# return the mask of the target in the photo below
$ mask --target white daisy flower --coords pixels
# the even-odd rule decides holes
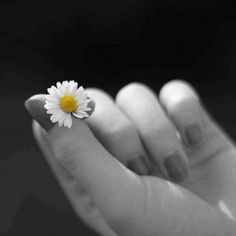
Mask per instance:
[[[46,97],[46,103],[44,106],[47,110],[47,114],[51,114],[50,120],[54,123],[58,122],[60,127],[63,125],[69,128],[72,126],[72,114],[76,118],[80,118],[88,117],[90,116],[86,113],[92,109],[87,104],[91,101],[88,97],[82,86],[78,87],[78,83],[73,81],[64,81],[61,83],[57,82],[56,86],[58,87],[52,86],[46,90],[50,93]]]

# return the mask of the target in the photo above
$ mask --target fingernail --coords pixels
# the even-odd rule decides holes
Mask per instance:
[[[171,153],[166,157],[164,161],[164,165],[166,169],[171,180],[172,180],[175,182],[179,182],[183,180],[186,177],[187,173],[187,169],[186,164],[181,156],[177,153]]]
[[[127,167],[131,170],[140,175],[148,175],[149,171],[149,169],[146,162],[145,162],[143,157],[137,157],[139,158],[134,158],[130,160],[127,161]]]
[[[202,133],[200,128],[199,125],[195,124],[191,124],[187,126],[185,132],[186,137],[187,141],[187,144],[190,146],[194,146],[200,143],[202,139]]]
[[[91,100],[88,104],[88,106],[92,109],[89,111],[87,111],[87,113],[90,117],[91,116],[95,109],[95,101],[89,97]]]
[[[50,120],[50,116],[46,113],[46,109],[44,107],[45,101],[45,97],[42,95],[35,95],[25,101],[25,106],[27,110],[34,120],[35,119],[44,129],[48,130],[54,126]]]

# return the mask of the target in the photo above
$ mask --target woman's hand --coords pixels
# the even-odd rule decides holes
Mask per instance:
[[[91,117],[84,121],[74,119],[72,128],[53,127],[43,107],[45,99],[45,95],[37,95],[27,100],[26,107],[34,119],[33,126],[34,135],[38,143],[59,181],[68,198],[79,216],[96,231],[103,235],[171,235],[179,236],[200,235],[236,235],[236,153],[235,146],[207,113],[200,103],[197,93],[186,83],[182,81],[172,81],[163,86],[158,99],[152,91],[144,85],[136,83],[129,84],[120,90],[115,101],[103,91],[96,89],[88,89],[89,95],[96,103],[96,107]]]

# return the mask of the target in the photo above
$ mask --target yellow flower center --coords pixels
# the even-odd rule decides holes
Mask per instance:
[[[75,111],[77,108],[77,101],[74,99],[75,98],[69,95],[64,95],[66,96],[61,97],[59,103],[60,106],[63,111],[66,112],[70,113]]]

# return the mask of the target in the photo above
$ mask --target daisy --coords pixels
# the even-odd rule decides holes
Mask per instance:
[[[61,83],[57,82],[56,86],[58,87],[52,86],[46,90],[50,93],[46,97],[46,104],[43,106],[47,109],[47,113],[51,115],[50,120],[54,123],[58,122],[60,127],[63,125],[69,128],[72,126],[72,115],[76,118],[82,118],[90,116],[86,113],[92,109],[87,104],[91,101],[88,97],[82,86],[78,87],[78,83],[73,81],[64,81]]]

